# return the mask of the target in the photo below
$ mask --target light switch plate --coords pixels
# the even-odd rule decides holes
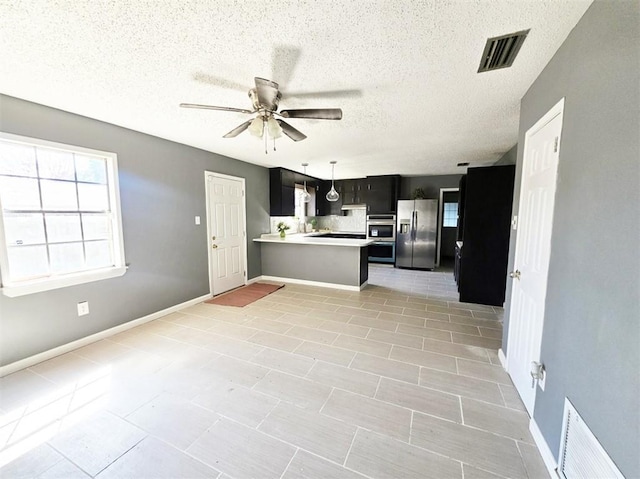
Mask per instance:
[[[516,216],[515,214],[512,219],[511,226],[513,230],[517,230],[518,218],[517,214]]]
[[[200,217],[201,216],[195,216],[195,225],[199,225],[201,224]]]

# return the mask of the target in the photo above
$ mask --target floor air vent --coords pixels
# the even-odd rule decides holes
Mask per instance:
[[[482,72],[495,70],[510,67],[519,51],[529,31],[529,29],[515,33],[491,38],[487,40],[478,71],[478,73]]]
[[[625,479],[621,473],[568,399],[565,400],[563,433],[560,453],[560,464],[558,470],[559,476],[564,479],[606,478],[613,479]]]

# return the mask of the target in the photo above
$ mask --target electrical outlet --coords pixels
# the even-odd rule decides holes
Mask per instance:
[[[83,301],[85,302],[79,302],[77,305],[78,316],[82,316],[90,314],[89,313],[89,306],[87,301]]]

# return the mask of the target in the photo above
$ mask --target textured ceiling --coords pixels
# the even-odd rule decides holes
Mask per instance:
[[[510,1],[382,0],[377,1],[321,0],[184,0],[22,1],[0,0],[0,92],[265,166],[284,166],[301,172],[300,162],[309,162],[308,174],[330,178],[329,160],[337,160],[336,178],[383,174],[424,175],[461,173],[456,163],[467,160],[473,166],[493,163],[517,142],[519,101],[593,0],[514,0]],[[246,132],[231,140],[221,136],[249,118],[241,113],[180,109],[181,101],[251,109],[247,93],[256,75],[279,82],[283,95],[280,108],[343,108],[342,121],[292,119],[287,121],[309,137],[298,143],[282,137],[266,156],[263,143]],[[486,38],[531,28],[530,32],[512,68],[476,74]]]

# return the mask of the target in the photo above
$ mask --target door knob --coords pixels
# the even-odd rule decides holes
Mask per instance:
[[[516,270],[511,272],[510,271],[509,275],[511,278],[520,279],[521,273],[519,270]]]
[[[216,238],[216,236],[212,236],[212,240],[215,240]]]
[[[218,245],[214,244],[212,244],[212,249],[214,249],[218,248]]]

